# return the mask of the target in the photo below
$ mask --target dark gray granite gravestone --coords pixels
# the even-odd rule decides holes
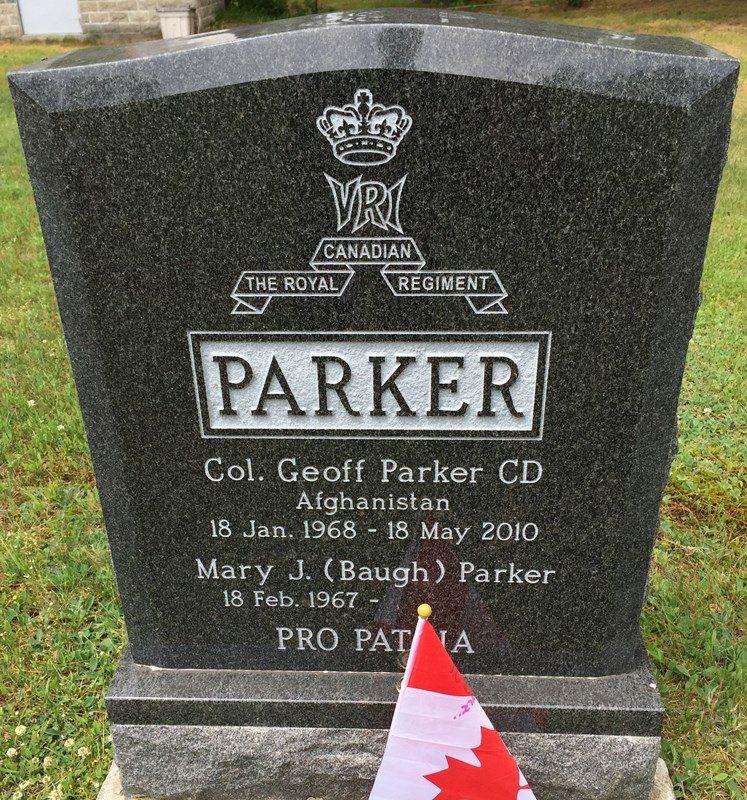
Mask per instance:
[[[725,155],[738,62],[697,42],[587,30],[445,11],[378,11],[326,15],[169,42],[79,50],[12,73],[10,80],[91,447],[130,643],[107,697],[115,750],[126,794],[155,798],[366,798],[385,739],[419,602],[432,603],[436,629],[521,764],[539,800],[645,800],[654,776],[662,709],[638,630],[662,491],[676,443],[676,406],[715,194]]]

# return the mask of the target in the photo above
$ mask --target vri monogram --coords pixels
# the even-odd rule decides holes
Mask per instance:
[[[377,269],[393,295],[397,297],[463,297],[477,314],[506,314],[502,301],[507,295],[495,271],[491,269],[424,269],[425,261],[413,237],[405,236],[400,220],[400,205],[407,174],[391,185],[375,180],[363,180],[363,174],[348,180],[339,180],[324,172],[333,197],[336,214],[336,231],[347,234],[322,238],[309,263],[311,270],[273,269],[242,272],[231,296],[236,302],[233,314],[262,314],[272,297],[339,297],[344,293],[357,269]],[[353,102],[342,106],[327,106],[316,120],[316,126],[332,147],[332,154],[342,164],[370,168],[390,162],[413,125],[413,118],[399,105],[388,106],[375,102],[370,89],[360,88],[354,94]]]
[[[369,223],[385,231],[392,230],[403,234],[399,219],[399,206],[406,175],[390,187],[379,181],[362,181],[362,175],[344,184],[324,173],[333,194],[337,216],[337,231],[341,231],[351,223],[351,232],[356,232]]]

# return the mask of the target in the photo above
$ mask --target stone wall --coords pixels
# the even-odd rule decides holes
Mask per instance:
[[[205,30],[209,24],[213,21],[218,12],[224,9],[226,4],[224,0],[201,0],[196,4],[197,22],[197,32]]]
[[[18,38],[22,33],[21,24],[17,4],[14,0],[0,0],[0,39]]]
[[[196,8],[197,24],[197,32],[204,31],[224,5],[223,0],[79,0],[82,27],[85,34],[97,36],[108,36],[142,34],[156,37],[160,37],[160,27],[156,8],[183,7],[190,6]]]

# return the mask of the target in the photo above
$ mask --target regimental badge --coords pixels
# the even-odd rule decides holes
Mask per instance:
[[[495,271],[491,269],[469,270],[425,270],[425,260],[413,237],[405,235],[400,218],[401,204],[408,173],[390,183],[370,178],[368,172],[352,176],[323,175],[331,192],[336,218],[336,233],[341,235],[326,237],[319,242],[309,263],[311,270],[249,270],[241,274],[231,295],[235,302],[233,314],[262,314],[273,297],[337,297],[343,294],[357,269],[376,268],[393,295],[400,297],[464,297],[477,314],[506,314],[502,301],[507,295]],[[352,103],[340,107],[328,105],[316,121],[316,126],[330,144],[334,156],[341,164],[369,169],[392,161],[413,124],[412,118],[403,107],[375,102],[369,89],[362,88],[355,91]]]

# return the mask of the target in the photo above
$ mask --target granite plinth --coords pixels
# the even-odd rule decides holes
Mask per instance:
[[[218,670],[169,670],[135,665],[126,651],[106,698],[116,756],[123,773],[126,797],[159,800],[240,800],[248,795],[257,800],[306,800],[310,798],[367,798],[383,751],[402,674]],[[633,673],[594,678],[467,675],[470,686],[543,800],[643,800],[648,797],[654,777],[663,709],[644,651],[639,649],[639,666]]]
[[[367,800],[386,741],[386,732],[355,729],[112,725],[112,734],[117,760],[128,780],[123,786],[120,776],[114,775],[100,800],[123,797],[129,800],[267,800]],[[667,800],[666,768],[657,770],[660,741],[658,737],[529,734],[505,732],[502,737],[516,757],[539,800]]]
[[[391,721],[402,673],[211,670],[163,670],[136,665],[126,651],[107,694],[107,708],[110,720],[115,725],[252,726],[388,729]],[[467,675],[468,682],[497,729],[516,732],[573,733],[654,737],[659,735],[664,710],[646,656],[640,649],[638,669],[630,673],[594,678]]]
[[[665,762],[660,758],[657,763],[654,784],[648,800],[674,800],[674,794],[671,780]],[[121,781],[121,777],[118,765],[114,762],[98,795],[97,800],[129,800],[125,796]],[[320,798],[307,798],[307,800],[320,800]]]

